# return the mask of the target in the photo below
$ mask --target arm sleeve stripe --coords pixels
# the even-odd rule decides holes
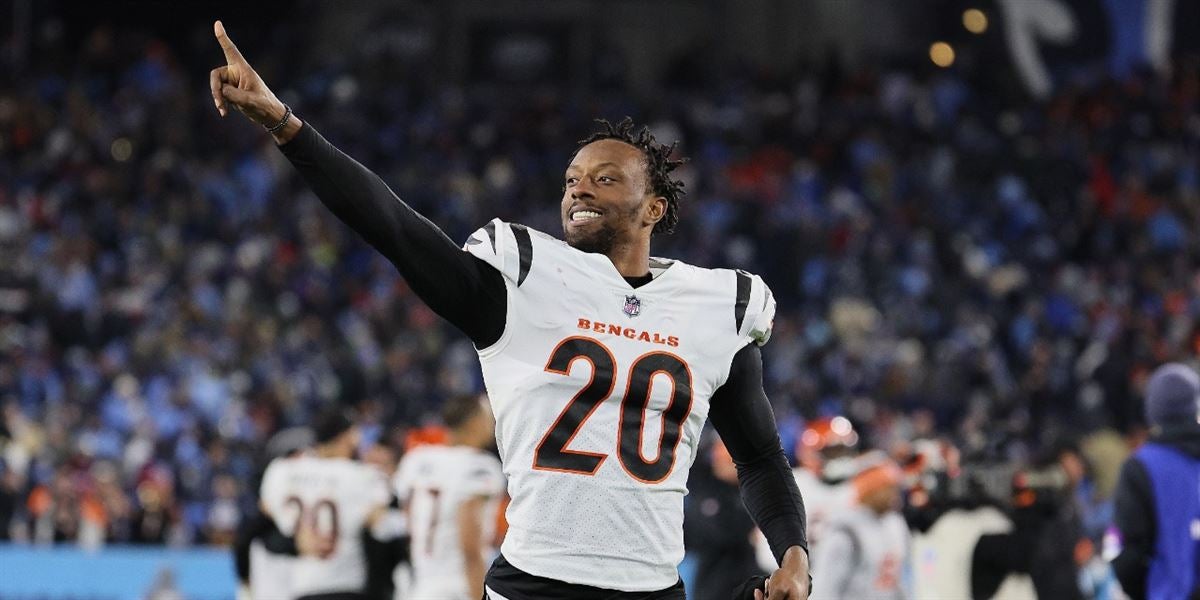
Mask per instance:
[[[496,238],[496,231],[494,222],[489,221],[484,227],[484,229],[488,236],[491,243],[492,248],[494,254],[497,253]]]
[[[530,269],[533,256],[533,250],[530,235],[525,226],[517,224],[510,224],[510,228],[513,234],[517,244],[519,255],[519,271],[517,285],[520,286],[527,276]]]
[[[750,297],[752,280],[748,275],[740,271],[736,272],[737,279],[736,300],[734,308],[735,314],[736,331],[740,333],[743,322]]]

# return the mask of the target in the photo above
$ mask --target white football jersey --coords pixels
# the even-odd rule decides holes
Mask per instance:
[[[905,573],[908,567],[910,536],[905,519],[897,511],[880,515],[861,505],[831,517],[826,525],[825,538],[819,547],[812,552],[813,584],[811,597],[815,600],[854,599],[901,600],[907,596]]]
[[[811,545],[818,544],[828,525],[830,520],[843,513],[851,511],[858,504],[853,482],[849,480],[837,483],[828,483],[808,469],[798,468],[794,470],[797,486],[804,500],[807,518],[807,530],[810,552],[815,552]]]
[[[395,479],[396,495],[406,503],[411,540],[410,560],[413,568],[413,587],[406,597],[428,600],[456,600],[468,597],[469,589],[465,574],[457,512],[464,501],[477,497],[487,498],[482,514],[484,561],[490,560],[494,555],[493,539],[495,535],[496,516],[505,487],[500,461],[486,452],[471,447],[430,445],[416,447],[405,455],[401,461]]]
[[[301,456],[273,459],[264,475],[261,491],[262,503],[284,535],[294,536],[301,519],[307,519],[322,534],[333,534],[336,540],[332,553],[324,557],[299,556],[293,564],[290,590],[296,596],[323,593],[359,591],[365,587],[367,572],[361,534],[372,511],[387,504],[390,498],[386,477],[374,467],[352,460]]]
[[[552,236],[495,219],[473,234],[463,248],[500,271],[507,287],[507,315],[505,331],[496,343],[479,351],[484,378],[497,423],[496,435],[512,500],[506,514],[510,526],[500,551],[513,566],[531,574],[575,584],[625,591],[652,591],[675,585],[684,552],[682,526],[686,480],[714,392],[727,380],[733,356],[750,342],[764,343],[769,336],[776,302],[760,278],[741,271],[700,268],[676,261],[650,260],[654,280],[635,289],[628,284],[605,255],[578,251]]]
[[[250,547],[250,566],[249,581],[250,597],[254,600],[262,600],[272,598],[293,598],[290,588],[296,557],[272,553],[263,544],[260,540],[254,540]]]

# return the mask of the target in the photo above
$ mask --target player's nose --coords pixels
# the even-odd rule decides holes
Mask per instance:
[[[595,187],[586,179],[580,179],[571,189],[571,198],[576,200],[581,199],[595,198]]]
[[[579,179],[571,187],[571,198],[579,199],[582,198],[595,198],[596,194],[596,186],[594,181],[588,176],[583,176]]]

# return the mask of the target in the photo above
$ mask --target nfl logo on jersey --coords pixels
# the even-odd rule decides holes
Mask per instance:
[[[624,313],[630,317],[634,317],[640,314],[641,301],[635,296],[625,296]]]

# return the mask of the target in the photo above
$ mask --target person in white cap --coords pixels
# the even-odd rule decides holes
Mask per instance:
[[[864,468],[852,481],[857,499],[857,505],[831,517],[821,544],[816,547],[813,563],[820,567],[814,570],[813,600],[858,599],[890,600],[907,598],[904,573],[908,563],[910,536],[906,522],[899,512],[901,476],[900,468],[889,460]]]

